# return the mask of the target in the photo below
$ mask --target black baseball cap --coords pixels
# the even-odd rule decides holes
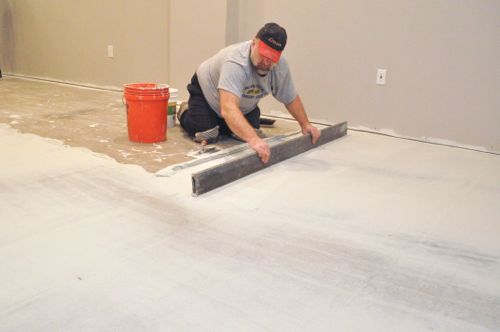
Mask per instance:
[[[274,62],[278,62],[282,52],[285,47],[287,40],[287,34],[285,29],[276,23],[267,23],[257,33],[256,37],[260,39],[259,46],[259,52],[261,55],[270,59]]]

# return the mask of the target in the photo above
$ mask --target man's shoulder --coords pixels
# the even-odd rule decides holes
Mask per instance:
[[[243,42],[231,45],[226,48],[226,57],[225,61],[234,63],[243,66],[248,66],[250,59],[250,41],[245,41],[247,42]]]
[[[250,55],[249,57],[250,49],[250,42],[245,42],[231,45],[227,55],[224,60],[222,65],[230,72],[233,74],[238,74],[247,76],[251,74]]]
[[[282,56],[281,56],[279,61],[271,70],[271,75],[278,79],[281,79],[290,75],[290,69],[287,60]]]
[[[291,70],[290,69],[288,63],[288,62],[284,56],[282,55],[279,60],[279,61],[276,66],[275,65],[276,70],[282,72]]]

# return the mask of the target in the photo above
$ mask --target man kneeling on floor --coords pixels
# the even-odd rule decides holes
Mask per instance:
[[[247,142],[251,148],[255,150],[264,164],[270,160],[270,147],[258,134],[260,115],[258,101],[270,93],[279,101],[283,103],[289,112],[298,122],[304,135],[310,133],[312,137],[312,144],[316,143],[320,135],[320,131],[310,123],[301,100],[294,87],[287,61],[281,55],[287,40],[287,35],[285,29],[275,23],[269,23],[260,29],[253,40],[228,46],[201,64],[198,68],[187,87],[190,94],[188,102],[182,104],[177,116],[182,128],[198,142],[204,144],[216,141],[219,135],[233,135]]]

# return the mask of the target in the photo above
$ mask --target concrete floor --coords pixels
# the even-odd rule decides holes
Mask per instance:
[[[17,130],[59,140],[70,146],[87,148],[95,152],[105,154],[121,163],[136,164],[151,172],[155,172],[172,165],[193,160],[193,154],[200,150],[200,145],[194,142],[177,126],[167,129],[167,141],[151,144],[132,143],[128,138],[126,109],[122,99],[124,93],[103,90],[99,90],[7,76],[0,80],[0,123],[7,123]],[[298,131],[299,127],[295,121],[279,119],[273,127],[262,127],[263,133],[268,137],[291,134]],[[215,146],[221,150],[242,143],[231,138],[223,137]]]
[[[158,177],[139,166],[123,164],[88,149],[64,145],[59,141],[16,131],[11,124],[0,124],[0,285],[0,331],[412,331],[499,331],[500,323],[500,156],[357,132],[199,197],[191,197],[190,173],[203,166],[179,172],[171,178]]]

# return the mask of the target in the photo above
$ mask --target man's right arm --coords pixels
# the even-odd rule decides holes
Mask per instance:
[[[250,147],[256,151],[263,163],[267,163],[270,158],[270,149],[268,144],[258,136],[255,130],[248,122],[242,113],[239,108],[239,98],[232,93],[222,89],[219,89],[221,111],[221,115],[228,125],[232,132],[248,143]]]

